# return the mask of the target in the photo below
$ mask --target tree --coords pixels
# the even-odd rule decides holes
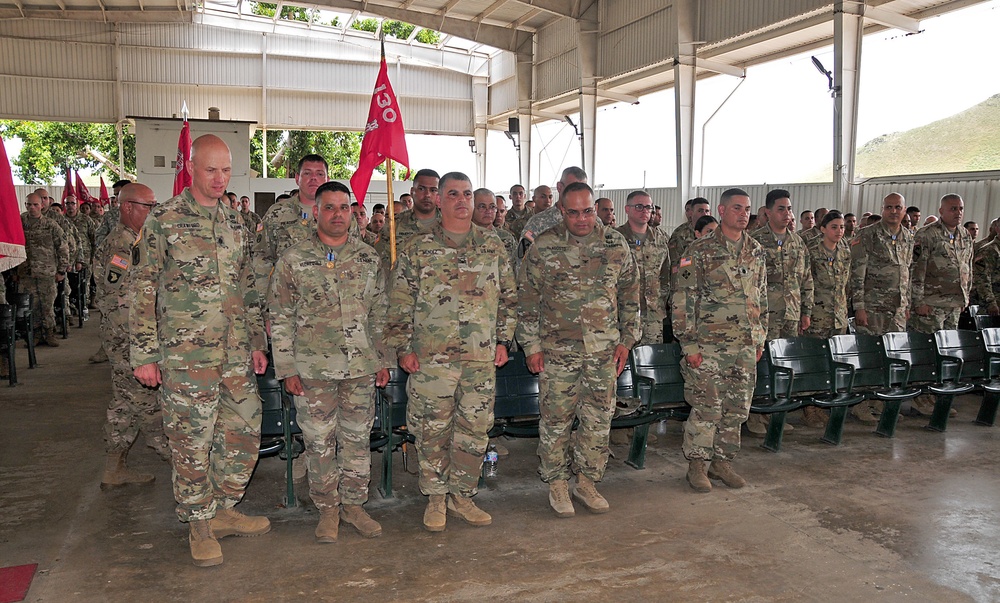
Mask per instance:
[[[308,154],[319,154],[329,162],[329,179],[349,179],[356,168],[358,162],[362,137],[361,132],[289,131],[268,131],[268,159],[273,160],[283,143],[282,160],[278,166],[271,165],[268,169],[268,177],[292,177],[296,169],[299,159]],[[262,133],[258,130],[251,141],[251,168],[259,173],[262,172],[261,154],[262,140]]]
[[[382,23],[382,29],[386,35],[402,40],[407,40],[415,28],[414,25],[399,21],[391,20],[384,20]],[[422,43],[433,45],[439,43],[441,38],[440,33],[429,29],[421,29],[417,34],[415,39]],[[374,33],[378,31],[378,20],[373,18],[355,20],[351,25],[351,28],[358,30]]]
[[[296,6],[282,6],[281,14],[278,19],[310,22],[320,12],[316,9],[308,9]],[[251,2],[251,14],[273,18],[277,9],[277,4],[258,2]]]
[[[20,153],[13,163],[18,177],[27,184],[43,184],[56,181],[57,173],[61,175],[66,167],[77,169],[88,168],[113,180],[117,180],[118,176],[85,151],[88,146],[116,163],[118,159],[117,135],[113,124],[93,123],[29,122],[31,121],[0,120],[0,134],[5,139],[18,138],[24,143]],[[123,138],[124,148],[125,170],[132,173],[136,171],[135,135],[127,134]]]

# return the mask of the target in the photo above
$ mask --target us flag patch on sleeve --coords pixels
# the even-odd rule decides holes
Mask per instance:
[[[116,254],[111,260],[110,264],[123,270],[127,270],[129,266],[129,261],[123,258]]]
[[[683,268],[691,265],[692,261],[690,257],[684,257],[680,259],[678,267]]]

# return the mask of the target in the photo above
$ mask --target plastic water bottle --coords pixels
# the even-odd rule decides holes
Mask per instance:
[[[484,460],[485,477],[497,477],[498,455],[497,450],[495,445],[491,443],[488,447]]]

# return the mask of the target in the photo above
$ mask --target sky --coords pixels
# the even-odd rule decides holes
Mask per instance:
[[[699,80],[696,87],[694,183],[706,185],[812,182],[829,170],[832,160],[833,101],[827,89],[827,80],[811,65],[810,56],[817,56],[829,70],[834,66],[831,46],[749,68],[745,80],[723,75]],[[996,32],[1000,30],[1000,0],[994,0],[921,22],[922,33],[909,36],[895,29],[864,37],[857,146],[875,137],[923,125],[964,110],[1000,92],[1000,80],[995,76]],[[595,172],[590,182],[601,188],[667,187],[676,185],[673,89],[642,96],[638,105],[619,103],[599,108],[597,118]],[[579,144],[572,128],[563,121],[534,124],[531,185],[554,184],[563,166],[581,164]],[[414,169],[433,165],[439,172],[461,170],[476,178],[476,161],[468,145],[469,137],[409,135],[406,143]],[[488,155],[486,183],[478,183],[500,192],[518,180],[518,162],[514,146],[501,132],[490,132],[487,141]],[[17,140],[5,142],[11,160],[20,150]],[[705,133],[704,166],[700,162],[702,129]],[[724,99],[735,89],[731,99],[723,105]]]

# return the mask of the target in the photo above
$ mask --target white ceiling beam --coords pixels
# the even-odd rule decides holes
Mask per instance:
[[[676,59],[678,63],[704,69],[718,73],[730,75],[741,78],[746,77],[746,73],[745,69],[726,64],[719,61],[689,56],[681,56]]]
[[[279,0],[276,6],[275,12],[272,18],[273,22],[277,22],[280,18],[280,16],[284,6],[283,0]]]
[[[579,10],[577,2],[573,0],[515,0],[520,4],[527,5],[558,16],[575,19],[579,17]]]
[[[521,28],[526,22],[532,19],[543,12],[541,9],[534,9],[529,11],[523,15],[516,21],[512,23],[511,28],[516,30]]]
[[[874,22],[884,26],[901,30],[913,34],[920,33],[920,21],[916,19],[883,8],[871,6],[865,6],[863,15],[865,20]]]
[[[463,0],[449,0],[437,13],[438,15],[445,16],[457,5]]]
[[[148,23],[153,22],[188,23],[192,22],[192,13],[174,9],[148,8],[144,11],[134,10],[108,10],[105,14],[96,8],[71,8],[65,11],[56,9],[38,9],[10,7],[11,8],[0,8],[0,19],[10,19],[17,18],[91,21],[105,21],[109,23],[124,22]]]
[[[639,104],[639,98],[635,96],[604,89],[597,89],[596,93],[598,97],[611,99],[617,101],[632,104]]]
[[[475,18],[475,20],[481,22],[499,9],[509,1],[507,0],[498,0],[485,9],[478,15]]]

